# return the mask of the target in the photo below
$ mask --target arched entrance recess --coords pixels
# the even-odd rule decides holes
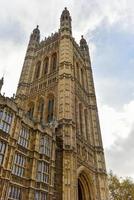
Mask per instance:
[[[81,200],[92,200],[96,199],[94,197],[94,186],[89,172],[88,169],[87,169],[84,167],[80,167],[78,170],[77,174],[78,178],[78,194],[77,192],[78,198],[76,199]]]

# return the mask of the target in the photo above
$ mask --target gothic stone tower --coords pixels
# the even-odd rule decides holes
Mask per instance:
[[[30,165],[29,171],[24,176],[15,175],[21,180],[23,176],[23,185],[20,180],[18,190],[20,195],[20,190],[25,187],[27,188],[27,196],[21,194],[18,199],[41,200],[39,199],[48,200],[54,199],[57,200],[108,200],[108,191],[106,169],[98,115],[95,92],[88,45],[82,35],[79,46],[72,36],[71,17],[69,12],[66,7],[61,14],[59,31],[51,35],[51,36],[40,42],[40,34],[39,27],[35,28],[31,34],[20,78],[14,103],[17,108],[24,114],[18,119],[25,122],[31,131],[31,139],[29,142],[31,145],[27,151],[27,158],[30,162],[24,165],[26,169]],[[49,135],[52,147],[51,155],[44,156],[42,151],[38,150],[47,142],[39,137],[44,134]],[[4,187],[1,189],[4,199],[9,199],[8,196],[13,198],[11,191],[7,194]],[[10,180],[3,183],[9,188]],[[18,149],[17,145],[12,151],[11,155]],[[45,175],[47,171],[48,177],[44,179]],[[47,165],[43,165],[42,162],[47,162]],[[42,196],[45,190],[46,195]],[[46,166],[45,170],[41,166]],[[49,170],[46,169],[49,164]],[[14,175],[13,171],[9,173]],[[40,165],[36,166],[39,161]],[[16,131],[16,139],[18,132]],[[17,140],[13,144],[17,144]],[[39,172],[41,176],[38,178]],[[11,130],[13,132],[15,128]],[[27,180],[24,180],[27,176]]]

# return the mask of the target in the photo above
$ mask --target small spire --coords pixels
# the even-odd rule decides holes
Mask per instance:
[[[66,15],[70,16],[70,14],[67,8],[66,6],[62,12],[61,16]]]
[[[85,40],[82,34],[81,37],[80,44],[83,45],[87,44],[86,39]]]
[[[33,29],[33,33],[35,30],[35,32],[39,32],[39,25],[37,25],[36,28]]]
[[[39,42],[40,40],[40,34],[39,25],[37,25],[36,28],[34,28],[30,38],[32,41],[36,41]]]

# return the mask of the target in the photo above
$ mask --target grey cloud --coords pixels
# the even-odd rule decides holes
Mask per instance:
[[[28,2],[25,0],[21,1],[13,0],[12,1],[11,5],[8,0],[6,0],[1,2],[0,13],[0,24],[7,24],[7,28],[10,20],[19,22],[20,27],[24,29],[25,33],[29,35],[33,28],[38,24],[39,24],[41,28],[42,38],[59,28],[59,21],[60,13],[66,5],[69,9],[73,18],[74,32],[78,32],[86,34],[89,30],[93,30],[100,25],[106,17],[109,24],[112,19],[115,23],[119,18],[118,16],[123,19],[123,24],[125,23],[124,16],[128,19],[129,12],[126,12],[128,8],[129,11],[130,9],[130,13],[134,13],[132,9],[134,3],[131,1],[125,5],[121,0],[117,4],[117,1],[113,0],[108,1],[106,0],[101,0],[103,1],[97,0],[93,1],[89,0],[83,0],[79,1],[75,0],[64,0],[66,1],[57,0],[53,1],[53,0],[46,1],[42,0],[38,1],[39,0],[31,0]],[[132,23],[133,19],[128,21]],[[17,35],[13,35],[14,38]],[[1,30],[0,32],[2,32],[2,28]]]
[[[121,110],[123,106],[123,105],[128,103],[133,99],[134,93],[134,83],[132,79],[122,81],[122,80],[119,75],[117,78],[112,75],[107,75],[107,77],[106,78],[103,74],[97,75],[97,69],[93,69],[94,73],[96,93],[97,94],[97,98],[99,101],[100,102],[105,105],[106,104],[113,107],[118,110]]]
[[[107,164],[109,169],[113,170],[113,172],[120,176],[132,176],[134,179],[134,124],[127,138],[120,138],[118,137],[113,145],[108,149],[106,149],[106,156]]]
[[[2,23],[1,21],[0,26],[0,40],[4,42],[4,41],[6,42],[8,41],[13,42],[18,44],[22,44],[24,42],[26,35],[24,30],[20,23],[17,21],[10,21],[10,18],[9,21],[5,23]]]
[[[38,24],[40,25],[40,26],[42,37],[44,37],[54,31],[59,28],[59,19],[61,12],[64,8],[64,7],[69,5],[70,8],[71,4],[71,1],[67,1],[55,0],[56,1],[51,0],[47,1],[47,2],[43,0],[37,1],[39,0],[31,0],[28,2],[25,0],[19,0],[21,1],[13,0],[11,4],[12,5],[10,5],[8,0],[6,0],[1,3],[0,14],[0,24],[8,24],[8,20],[16,21],[17,18],[17,20],[23,28],[25,32],[25,33],[29,35],[34,27]]]

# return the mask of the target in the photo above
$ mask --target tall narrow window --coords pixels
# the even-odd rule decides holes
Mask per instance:
[[[0,141],[0,165],[2,165],[4,158],[5,151],[6,145],[4,142]]]
[[[43,75],[48,73],[49,58],[47,57],[46,57],[43,64]]]
[[[18,153],[16,153],[15,156],[14,163],[12,171],[13,175],[14,174],[21,177],[24,176],[25,166],[26,159],[25,156],[22,155]]]
[[[86,108],[84,111],[85,123],[86,136],[86,139],[88,139],[88,114]]]
[[[39,115],[39,121],[42,122],[44,117],[43,115],[44,113],[44,100],[42,100],[44,99],[40,100],[38,109]]]
[[[80,135],[80,125],[79,112],[79,104],[77,99],[76,97],[75,103],[76,117],[76,127],[77,135]]]
[[[34,109],[34,103],[30,103],[28,107],[29,107],[28,110],[28,112],[27,113],[30,119],[33,119]]]
[[[84,78],[83,69],[81,69],[81,83],[84,88]]]
[[[36,65],[34,78],[37,79],[38,79],[40,75],[41,63],[39,60]]]
[[[55,53],[52,55],[51,66],[52,71],[56,70],[57,64],[57,54]]]
[[[77,62],[76,64],[76,69],[78,82],[80,79],[79,70],[79,66]]]
[[[86,88],[88,91],[88,82],[87,71],[86,74]]]
[[[54,104],[54,99],[49,99],[48,104],[48,116],[47,121],[50,122],[53,120]]]
[[[80,123],[79,121],[80,127],[80,134],[83,135],[83,123],[82,110],[82,106],[80,102],[79,107],[79,117]]]
[[[38,161],[37,168],[37,181],[39,182],[43,182],[48,183],[49,181],[49,164],[43,161]]]

